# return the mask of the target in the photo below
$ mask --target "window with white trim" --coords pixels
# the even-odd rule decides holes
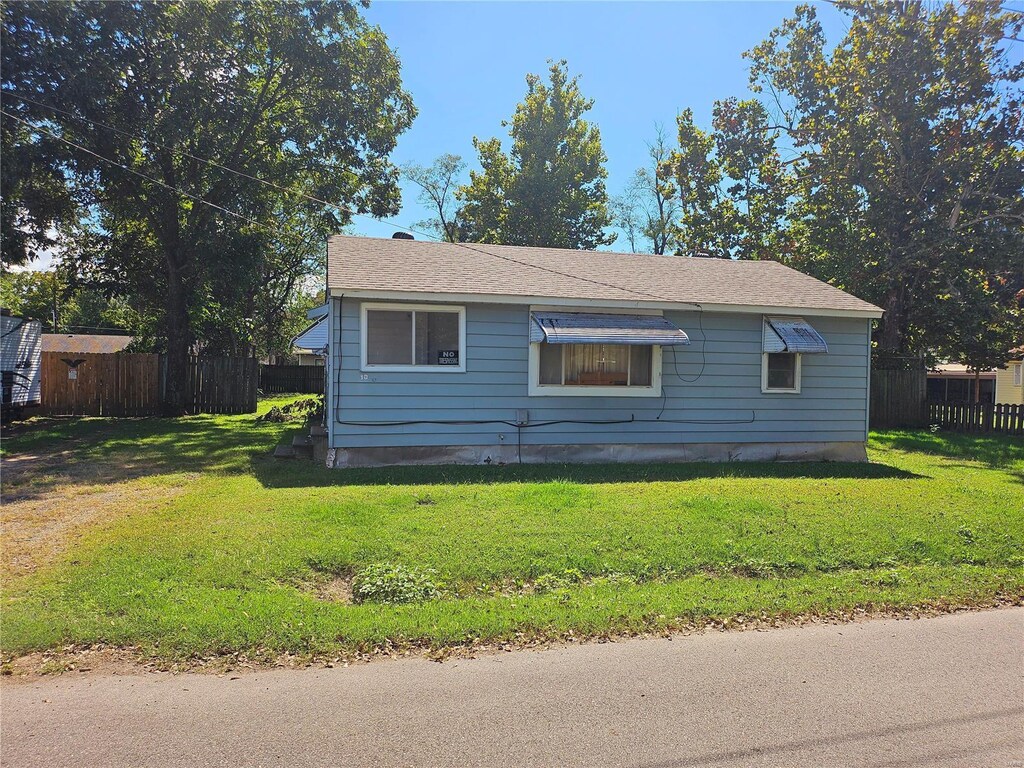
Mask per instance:
[[[530,395],[619,396],[660,395],[660,371],[661,345],[611,344],[571,344],[540,342],[531,344],[530,375]]]
[[[795,394],[800,392],[801,382],[801,353],[779,352],[763,352],[762,357],[762,393],[784,393]]]
[[[1013,386],[1022,386],[1022,363],[1013,363]]]
[[[363,370],[429,370],[455,372],[465,372],[465,307],[451,306],[384,304],[362,304],[361,366]]]

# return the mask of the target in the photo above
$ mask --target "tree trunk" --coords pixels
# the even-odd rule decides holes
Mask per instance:
[[[163,408],[165,415],[177,416],[186,414],[187,394],[186,389],[189,346],[188,313],[185,291],[180,272],[176,267],[171,266],[168,270],[167,302],[165,319],[167,343],[166,366],[166,384]]]
[[[885,312],[881,325],[881,332],[879,338],[879,351],[884,354],[896,356],[903,353],[903,325],[905,321],[904,312],[905,314],[903,286],[899,285],[892,285],[886,295],[883,308]]]
[[[974,404],[980,403],[980,369],[975,371],[974,392]]]

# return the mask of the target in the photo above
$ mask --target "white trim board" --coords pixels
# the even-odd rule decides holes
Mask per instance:
[[[777,306],[703,303],[683,302],[636,301],[628,300],[601,300],[518,295],[512,294],[467,294],[423,292],[356,290],[335,287],[329,290],[331,296],[343,296],[364,300],[491,304],[540,305],[550,309],[573,307],[589,310],[598,309],[608,311],[615,308],[634,310],[651,309],[682,311],[704,311],[716,313],[802,315],[817,317],[863,318],[880,318],[884,312],[880,309],[866,310],[832,309],[803,306]]]

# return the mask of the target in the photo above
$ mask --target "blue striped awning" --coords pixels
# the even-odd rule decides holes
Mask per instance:
[[[827,344],[822,336],[808,323],[803,318],[783,317],[765,317],[763,331],[763,352],[784,352],[810,354],[822,354],[828,352]]]
[[[554,343],[645,345],[686,345],[690,343],[688,335],[663,316],[643,315],[549,312],[536,312],[531,314],[530,341]]]

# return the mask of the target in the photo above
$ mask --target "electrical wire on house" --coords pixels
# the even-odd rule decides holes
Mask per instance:
[[[2,94],[66,115],[72,118],[113,132],[128,138],[168,150],[219,169],[338,211],[345,216],[372,219],[431,240],[440,241],[436,236],[386,219],[379,219],[352,210],[307,193],[287,187],[229,167],[208,158],[204,158],[179,148],[173,148],[155,141],[139,137],[110,125],[76,115],[68,111],[5,89]],[[703,306],[695,302],[681,302],[659,295],[563,271],[500,254],[466,243],[451,243],[451,245],[479,254],[531,269],[635,295],[638,301],[656,300],[672,304],[694,306],[698,311],[698,320],[702,334],[702,364],[697,376],[691,379],[684,378],[679,374],[677,353],[673,350],[673,365],[677,379],[684,383],[692,383],[699,379],[704,372],[706,337],[702,325]],[[208,206],[257,228],[269,231],[280,240],[278,229],[207,200],[201,196],[165,182],[87,148],[49,129],[0,108],[0,114],[15,120],[34,130],[40,130],[52,137],[89,155],[169,190],[176,192],[197,203]],[[508,421],[470,421],[465,424],[506,424],[516,428],[521,453],[521,429],[558,424],[620,424],[646,421],[668,423],[750,423],[754,417],[753,411],[750,420],[662,420],[667,402],[667,394],[663,386],[663,405],[656,419],[637,419],[600,421],[584,420],[561,420],[524,425]],[[340,412],[341,369],[336,372],[335,401],[333,405],[336,417]],[[401,424],[343,422],[338,423],[356,426],[397,426]],[[459,422],[413,421],[402,425],[455,423]],[[341,318],[339,317],[339,345],[341,330]]]
[[[344,207],[301,191],[290,188],[223,165],[212,160],[135,135],[104,123],[93,120],[5,89],[0,93],[68,116],[91,125],[109,130],[130,139],[168,150],[227,172],[331,208],[346,216],[378,221],[401,230],[439,242],[443,241],[434,235],[381,218],[377,218]],[[697,306],[694,302],[681,302],[655,294],[566,272],[499,254],[465,243],[449,243],[455,246],[489,257],[552,274],[632,294],[644,301],[654,300],[668,303]],[[149,180],[163,187],[177,191],[195,201],[211,206],[250,223],[254,226],[263,226],[256,221],[142,173],[70,141],[47,129],[41,128],[51,136],[89,154]],[[1,109],[0,113],[19,121],[32,128],[41,127]]]

